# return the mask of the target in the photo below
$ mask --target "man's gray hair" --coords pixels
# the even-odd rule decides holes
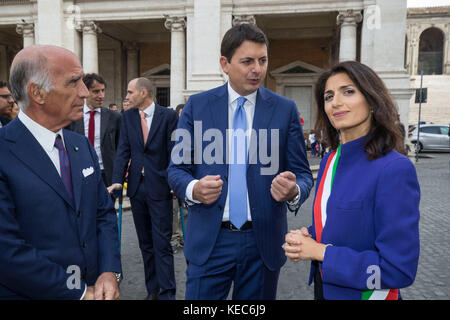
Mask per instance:
[[[35,59],[31,58],[27,59],[22,59],[12,66],[9,82],[11,88],[11,92],[20,109],[24,112],[29,105],[29,99],[27,89],[28,83],[34,83],[49,93],[53,86],[52,79],[47,66],[47,58],[42,54],[38,53]]]

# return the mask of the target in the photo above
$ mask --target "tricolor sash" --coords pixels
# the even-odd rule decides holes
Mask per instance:
[[[338,163],[341,153],[341,144],[333,153],[331,153],[327,161],[319,186],[314,204],[314,224],[316,237],[316,241],[320,244],[322,237],[322,232],[327,219],[327,203],[330,196]],[[398,300],[398,289],[383,289],[381,290],[367,290],[362,292],[361,300]],[[322,270],[320,270],[321,276],[322,274]]]
[[[329,157],[326,164],[319,186],[314,204],[314,216],[316,240],[320,244],[321,240],[322,231],[325,225],[327,217],[327,203],[331,193],[332,186],[334,181],[334,177],[341,152],[341,145]]]

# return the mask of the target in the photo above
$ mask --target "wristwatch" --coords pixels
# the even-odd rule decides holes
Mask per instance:
[[[119,273],[113,272],[113,273],[115,276],[118,284],[120,284],[123,278],[121,273]]]

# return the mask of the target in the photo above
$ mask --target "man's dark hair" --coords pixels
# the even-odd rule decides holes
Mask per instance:
[[[0,88],[8,87],[7,86],[7,82],[0,80]]]
[[[239,46],[246,40],[258,43],[264,43],[268,49],[269,43],[267,38],[263,31],[256,26],[251,24],[244,23],[233,27],[226,32],[222,40],[221,47],[221,55],[227,58],[228,62],[231,62],[232,57]]]
[[[99,75],[95,73],[88,73],[90,74],[85,74],[83,77],[83,81],[87,88],[90,89],[92,86],[94,81],[96,81],[101,84],[105,85],[106,88],[106,83],[104,79]]]
[[[116,106],[118,105],[114,103],[110,103],[108,108],[111,109],[112,106]]]
[[[398,109],[387,88],[377,74],[369,67],[361,63],[354,61],[346,61],[338,64],[321,74],[316,83],[315,88],[315,96],[318,110],[315,128],[317,131],[323,130],[325,134],[327,144],[335,151],[340,143],[339,133],[331,123],[325,111],[325,100],[324,95],[327,80],[332,76],[338,74],[346,74],[364,96],[373,113],[371,127],[365,139],[365,149],[368,160],[374,160],[385,155],[389,152],[394,149],[400,153],[406,154],[401,132],[396,123]]]

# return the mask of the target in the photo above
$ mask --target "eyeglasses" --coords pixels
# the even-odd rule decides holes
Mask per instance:
[[[10,94],[0,94],[0,98],[1,97],[7,100],[13,96]]]

